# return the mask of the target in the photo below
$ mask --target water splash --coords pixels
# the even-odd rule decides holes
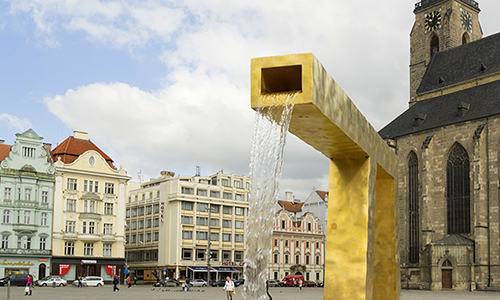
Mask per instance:
[[[249,300],[267,300],[265,284],[267,278],[268,264],[270,260],[271,248],[272,224],[274,220],[274,210],[277,200],[283,161],[283,152],[293,108],[298,92],[264,94],[259,100],[254,125],[254,130],[250,164],[250,170],[251,186],[249,198],[249,206],[247,232],[247,241],[246,258],[244,271],[245,281],[243,297]]]

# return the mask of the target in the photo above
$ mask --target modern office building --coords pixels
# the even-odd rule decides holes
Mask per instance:
[[[127,227],[127,262],[132,274],[147,282],[155,281],[159,278],[201,278],[206,280],[208,276],[207,270],[209,266],[211,281],[227,277],[238,278],[242,277],[245,253],[245,231],[248,209],[249,178],[245,176],[236,176],[232,174],[225,174],[221,171],[211,176],[181,176],[175,177],[173,172],[162,171],[161,176],[143,183],[128,192],[126,215]]]
[[[52,275],[59,275],[68,280],[74,280],[79,276],[88,275],[101,276],[106,281],[111,281],[113,275],[118,274],[123,275],[125,264],[124,234],[125,220],[125,197],[127,182],[131,179],[121,166],[118,170],[114,165],[112,159],[93,143],[89,140],[87,132],[75,131],[73,136],[69,137],[50,152],[56,169],[54,195],[54,212],[53,235],[53,242]]]
[[[11,274],[33,274],[36,279],[45,277],[49,272],[51,260],[52,217],[54,177],[55,170],[50,161],[50,156],[42,140],[33,130],[29,129],[23,133],[17,135],[14,145],[7,145],[0,141],[0,209],[2,220],[0,227],[1,246],[0,251],[0,276],[4,277]]]

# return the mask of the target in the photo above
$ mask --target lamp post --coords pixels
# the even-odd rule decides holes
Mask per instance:
[[[207,256],[207,286],[210,286],[210,271],[211,265],[210,267],[211,255],[211,212],[212,208],[209,202],[208,206],[207,211],[208,209],[208,233]]]

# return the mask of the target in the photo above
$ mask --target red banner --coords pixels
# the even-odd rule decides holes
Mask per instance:
[[[116,265],[106,265],[106,270],[111,276],[115,276],[116,274]]]
[[[59,264],[59,276],[63,276],[68,273],[71,267],[71,265],[67,264]]]

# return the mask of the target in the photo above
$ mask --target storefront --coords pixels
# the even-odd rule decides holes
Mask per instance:
[[[50,262],[50,258],[46,257],[42,257],[36,258],[37,257],[17,256],[5,256],[0,259],[0,275],[4,275],[1,277],[5,277],[12,274],[29,274],[33,275],[36,279],[40,279],[44,277],[49,274]]]
[[[103,278],[106,283],[112,282],[114,276],[117,275],[121,278],[124,278],[124,259],[82,259],[76,258],[72,259],[62,258],[52,258],[52,275],[57,275],[67,280],[69,283],[81,276],[99,276]]]

